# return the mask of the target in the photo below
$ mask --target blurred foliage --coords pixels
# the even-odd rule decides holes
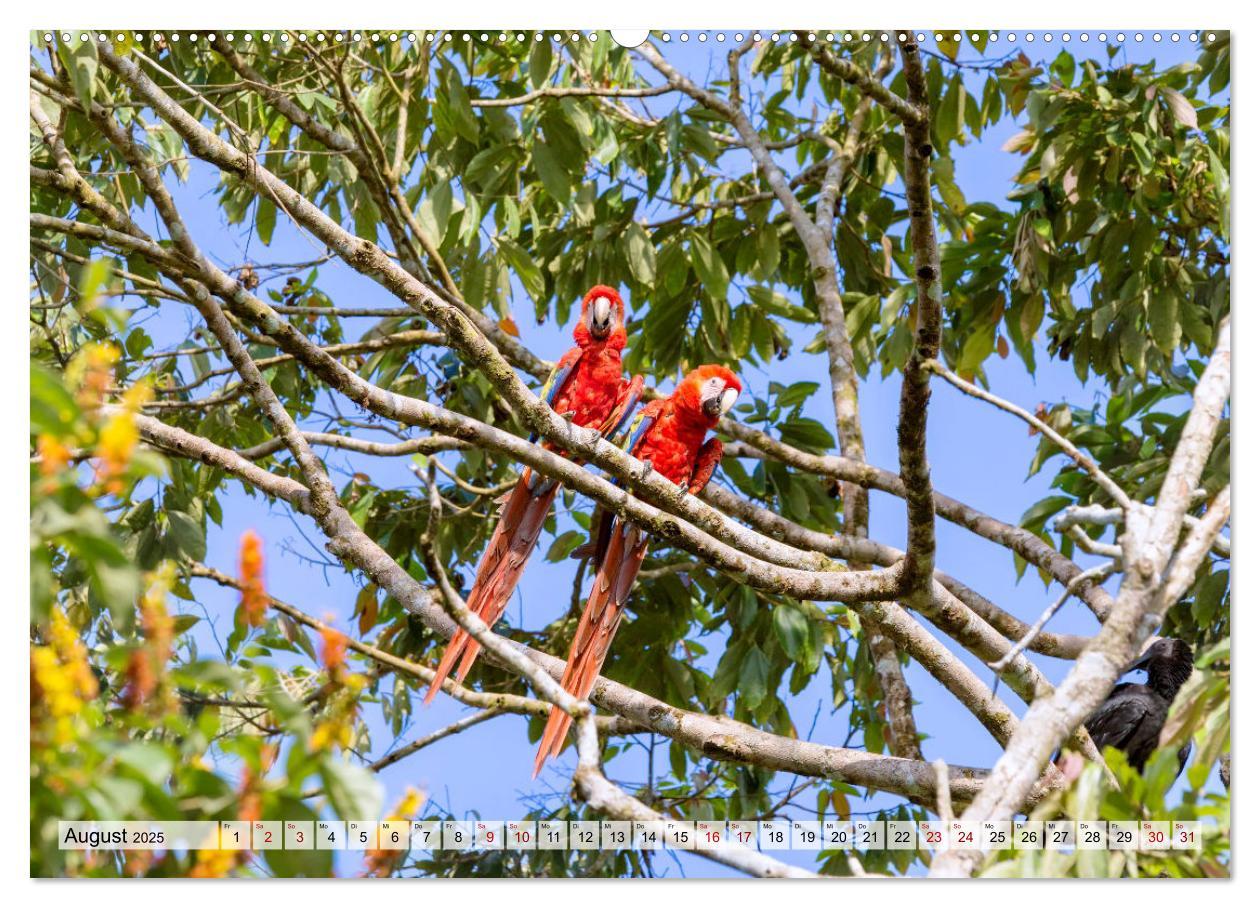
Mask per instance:
[[[363,711],[380,711],[393,735],[410,727],[415,679],[377,671],[332,634],[318,635],[264,605],[260,540],[242,541],[242,600],[221,650],[204,648],[190,566],[205,559],[207,532],[224,524],[223,496],[240,487],[217,469],[139,447],[132,414],[147,405],[166,421],[238,450],[272,437],[203,328],[192,326],[169,348],[151,319],[171,319],[171,289],[140,254],[116,255],[83,238],[36,232],[31,247],[32,874],[329,874],[329,852],[263,852],[240,859],[197,853],[90,863],[50,845],[56,818],[358,818],[381,814],[381,788],[351,751],[372,752]],[[237,50],[313,118],[404,163],[399,178],[407,204],[468,304],[493,314],[511,334],[525,299],[539,323],[569,324],[582,293],[595,282],[623,287],[630,307],[628,367],[665,382],[700,361],[768,371],[790,354],[824,349],[809,263],[799,238],[726,122],[678,94],[642,99],[559,96],[508,107],[491,103],[548,87],[644,88],[661,80],[602,31],[594,41],[322,43],[316,60],[296,33],[283,45],[238,33]],[[1056,355],[1111,394],[1089,409],[1048,402],[1043,414],[1142,502],[1158,488],[1221,317],[1229,311],[1229,36],[1204,44],[1171,69],[1127,61],[1113,46],[1038,62],[1021,53],[996,58],[983,35],[964,46],[945,40],[927,57],[945,306],[943,354],[953,370],[984,384],[986,362],[1016,353],[1032,373]],[[753,591],[726,576],[678,570],[679,552],[652,550],[606,673],[659,699],[801,737],[799,693],[820,676],[850,720],[849,744],[884,753],[888,728],[873,663],[855,615]],[[371,179],[289,123],[204,41],[185,34],[116,43],[203,123],[256,149],[271,170],[361,237],[391,245]],[[891,375],[909,356],[915,297],[905,233],[901,130],[875,106],[840,188],[834,241],[858,371]],[[755,121],[807,209],[814,209],[828,140],[843,140],[860,96],[814,64],[800,44],[764,43],[744,60],[744,98],[755,99]],[[1169,808],[1166,755],[1139,776],[1115,764],[1124,790],[1104,793],[1095,767],[1037,815],[1201,816],[1218,822],[1202,861],[1182,855],[1083,867],[1048,855],[999,857],[989,872],[1213,874],[1228,851],[1228,800],[1206,793],[1198,757],[1183,802]],[[655,776],[633,793],[673,817],[747,818],[784,809],[783,778],[653,739]],[[272,304],[317,308],[363,305],[322,290],[337,261],[268,265],[262,252],[286,226],[287,215],[226,172],[205,201],[245,244],[236,274]],[[205,175],[175,131],[131,100],[88,42],[35,39],[31,65],[67,82],[77,101],[104,103],[148,150],[172,187]],[[366,380],[517,430],[489,382],[444,348],[395,346],[343,357]],[[494,525],[493,490],[513,478],[514,464],[472,449],[448,458],[439,544],[468,579]],[[370,872],[433,875],[651,875],[641,853],[512,852],[375,858]],[[771,461],[726,460],[723,475],[739,493],[815,531],[838,532],[843,521],[834,485]],[[339,490],[353,517],[412,576],[425,577],[415,545],[429,505],[413,488],[389,487],[361,470]],[[78,169],[115,205],[151,216],[141,182],[80,111],[39,95]],[[746,394],[739,418],[808,452],[834,451],[833,433],[804,409],[827,395],[816,382],[769,383]],[[1218,656],[1230,635],[1228,562],[1212,562],[1170,615],[1165,629]],[[353,604],[355,635],[391,652],[431,663],[441,642],[369,582]],[[295,418],[333,432],[395,426],[336,412],[296,363],[266,362],[264,374]],[[1074,543],[1049,529],[1064,506],[1104,501],[1098,489],[1042,441],[1030,469],[1057,468],[1054,495],[1028,508],[1022,523],[1072,555]],[[957,152],[1010,134],[1009,199],[968,199],[955,177]],[[1206,666],[1177,728],[1216,727],[1196,752],[1228,753],[1228,675]],[[319,344],[382,338],[425,325],[418,315],[344,324],[336,314],[303,312],[290,320]],[[566,490],[539,557],[562,562],[582,542],[588,519]],[[819,780],[792,804],[845,818],[874,793]],[[560,653],[575,629],[578,583],[569,614],[543,629],[500,628],[514,639]],[[1202,483],[1209,496],[1229,482],[1229,421],[1225,421]],[[61,194],[33,185],[31,212],[93,221]],[[872,872],[913,872],[914,852],[868,852],[861,861]],[[485,690],[521,691],[516,678],[482,663],[468,681]],[[880,48],[857,40],[834,50],[873,70]],[[588,817],[583,806],[541,803],[532,818]],[[411,796],[394,813],[448,818]],[[278,475],[298,475],[284,454],[258,461]],[[52,167],[50,152],[32,130],[32,164]],[[876,815],[920,819],[922,807],[894,804]],[[265,336],[245,334],[255,358],[275,355]],[[821,870],[850,873],[843,856],[822,853]],[[638,745],[610,741],[608,759]]]

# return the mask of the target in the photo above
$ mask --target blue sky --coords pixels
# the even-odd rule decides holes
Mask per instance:
[[[522,717],[501,716],[424,750],[383,772],[388,805],[410,784],[427,791],[435,804],[457,817],[517,818],[545,795],[558,807],[567,795],[571,750],[550,765],[536,782],[530,779],[534,746],[528,742]],[[929,455],[937,489],[1005,520],[1016,523],[1024,509],[1047,493],[1056,465],[1031,478],[1026,473],[1036,442],[1016,419],[940,385],[933,396],[929,421]],[[332,615],[346,631],[358,583],[337,570],[322,572],[295,555],[322,556],[307,541],[321,538],[310,521],[233,490],[223,500],[224,527],[210,527],[207,563],[234,573],[238,540],[244,529],[256,529],[266,541],[268,589],[316,616]],[[938,522],[939,565],[1022,619],[1031,621],[1054,595],[1032,572],[1017,584],[1011,554],[945,521]],[[191,182],[176,193],[194,239],[222,266],[314,258],[312,247],[287,224],[278,224],[272,247],[264,247],[241,226],[227,226],[210,192],[218,176],[195,162]],[[913,662],[905,673],[919,705],[915,710],[927,758],[978,766],[991,765],[1000,749],[965,708]],[[1105,385],[1080,385],[1069,365],[1039,354],[1035,382],[1015,356],[986,364],[993,391],[1031,410],[1041,402],[1091,406],[1107,399]],[[1017,127],[1004,122],[956,153],[958,183],[969,200],[1003,202],[1022,160],[999,149]],[[550,565],[538,557],[532,561],[506,618],[515,626],[541,628],[567,608],[573,563]],[[895,430],[900,378],[896,373],[885,381],[875,375],[861,387],[861,408],[869,461],[896,470]],[[812,727],[813,740],[841,744],[849,731],[845,712],[830,713],[830,685],[824,671],[791,705],[794,721],[803,734]],[[397,306],[380,286],[332,263],[321,268],[319,285],[337,304]],[[415,486],[404,459],[368,459],[328,450],[328,464],[341,481],[358,469],[383,486]],[[525,343],[541,356],[555,359],[570,345],[568,329],[535,325],[530,301],[519,292],[513,309]],[[724,69],[727,45],[693,42],[662,47],[672,63],[698,80]],[[904,504],[898,499],[872,493],[871,536],[899,547],[904,544]],[[812,331],[798,339],[791,358],[774,366],[775,381],[826,381],[826,357],[799,352]],[[178,342],[197,324],[195,312],[168,304],[146,326],[159,345]],[[441,696],[428,710],[416,702],[414,720],[398,744],[448,724],[469,710]],[[1181,43],[1126,45],[1131,63],[1155,58],[1161,66],[1194,60],[1198,50],[1184,35]],[[206,581],[194,586],[221,638],[229,634],[236,597]],[[1089,634],[1098,626],[1084,607],[1073,599],[1055,619],[1053,630]],[[633,787],[645,781],[646,761],[640,748],[609,766],[610,776]],[[684,856],[678,863],[664,857],[656,865],[665,875],[726,875],[722,868]],[[994,54],[1020,48],[1036,61],[1054,59],[1061,41],[1007,44],[1004,32]],[[806,413],[828,425],[834,423],[828,396],[820,390],[807,405]],[[373,756],[380,756],[395,742],[372,709]],[[772,378],[768,371],[745,367],[745,384],[760,395]],[[1035,657],[1052,682],[1064,677],[1070,663]],[[1104,56],[1096,37],[1086,46],[1075,42],[1068,48],[1077,56]],[[891,806],[899,800],[880,795],[854,810]],[[954,645],[961,658],[987,680],[992,673]],[[203,648],[216,647],[206,623],[198,634]],[[1024,707],[1003,688],[1000,692],[1019,716]],[[361,320],[345,322],[349,335],[369,325]],[[812,855],[783,853],[785,858],[811,864]],[[140,222],[160,233],[151,211]],[[812,809],[812,794],[801,801]],[[629,299],[633,311],[642,301]]]

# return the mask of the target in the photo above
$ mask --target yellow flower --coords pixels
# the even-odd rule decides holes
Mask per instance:
[[[189,874],[189,878],[219,878],[226,877],[236,866],[240,858],[244,856],[245,852],[224,849],[202,850],[197,852],[197,860]]]
[[[122,491],[121,480],[128,468],[139,440],[139,433],[134,416],[152,397],[152,389],[148,382],[141,382],[128,389],[123,398],[122,408],[108,419],[98,434],[96,453],[101,462],[99,472],[109,491],[116,494]]]
[[[409,786],[400,802],[396,805],[389,819],[394,820],[409,820],[415,816],[427,798],[425,794],[417,789]]]
[[[87,660],[87,652],[77,631],[63,611],[54,607],[46,632],[47,646],[30,646],[31,712],[32,729],[45,725],[56,746],[66,746],[75,739],[74,720],[81,712],[86,702],[97,695],[98,684]]]

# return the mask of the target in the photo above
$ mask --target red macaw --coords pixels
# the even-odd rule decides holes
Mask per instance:
[[[643,391],[642,375],[627,380],[622,377],[621,352],[627,343],[624,303],[615,289],[597,284],[583,298],[580,316],[572,334],[577,345],[559,359],[540,395],[553,409],[583,428],[597,428],[608,438],[623,432]],[[500,519],[477,570],[467,606],[491,628],[500,620],[535,545],[560,484],[526,468],[512,492],[505,497]],[[461,628],[456,631],[443,655],[424,702],[430,703],[459,659],[455,678],[462,683],[475,661],[481,646]]]
[[[720,365],[704,365],[690,372],[667,399],[654,400],[644,407],[633,425],[625,447],[630,453],[694,495],[707,484],[722,457],[722,442],[715,437],[705,440],[706,434],[733,405],[743,385],[732,371]],[[561,682],[565,690],[581,700],[588,697],[607,655],[630,592],[646,553],[649,537],[638,527],[604,513],[593,533],[592,549],[599,568],[575,636]],[[572,718],[553,704],[541,741],[534,769],[535,778],[547,758],[559,754]]]

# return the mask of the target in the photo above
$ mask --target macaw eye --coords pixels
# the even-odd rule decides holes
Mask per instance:
[[[732,408],[735,403],[739,393],[735,388],[728,388],[722,393],[721,400],[721,405],[720,409],[723,416]]]

